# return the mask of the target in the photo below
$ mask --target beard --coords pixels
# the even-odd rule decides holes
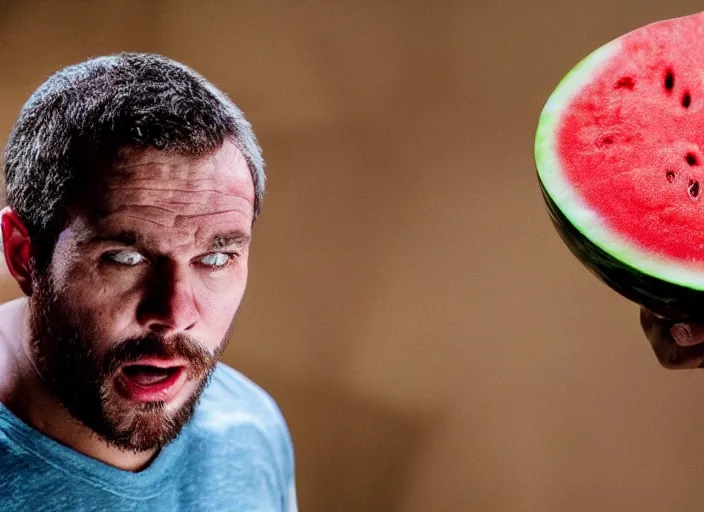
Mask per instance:
[[[51,277],[46,275],[35,277],[33,291],[29,299],[29,324],[33,357],[44,385],[76,421],[86,426],[107,444],[125,451],[142,452],[161,448],[175,439],[192,417],[201,396],[226,346],[234,321],[234,317],[225,336],[214,353],[210,353],[195,339],[182,333],[166,338],[156,333],[120,341],[101,355],[96,352],[95,347],[101,346],[99,333],[93,328],[81,326],[78,314],[70,308],[69,302],[56,291]],[[116,378],[123,366],[151,356],[162,358],[179,358],[188,362],[187,373],[189,381],[197,383],[196,389],[179,408],[174,408],[162,401],[137,403],[124,399],[115,388]]]

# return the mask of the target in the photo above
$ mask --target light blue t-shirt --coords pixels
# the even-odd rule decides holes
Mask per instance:
[[[195,511],[274,511],[289,512],[297,510],[295,486],[293,449],[288,429],[276,404],[263,390],[239,373],[219,363],[191,421],[175,441],[165,447],[147,468],[137,473],[123,471],[86,456],[47,437],[22,422],[0,403],[0,511],[101,511]]]

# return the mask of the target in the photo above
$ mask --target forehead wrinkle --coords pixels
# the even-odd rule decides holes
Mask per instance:
[[[133,215],[125,214],[124,217],[154,224],[160,227],[173,228],[175,224],[175,222],[169,225],[170,224],[163,224],[151,219],[144,218]]]
[[[177,214],[175,217],[175,222],[178,223],[179,221],[214,215],[229,213],[244,213],[239,210],[230,210],[218,212],[208,212],[196,214]]]
[[[184,212],[179,209],[171,209],[157,206],[151,205],[122,205],[114,208],[101,217],[101,220],[107,220],[118,219],[122,217],[132,218],[148,222],[169,224],[172,227],[177,224],[187,224],[189,220],[193,220],[205,217],[216,217],[229,214],[247,217],[249,214],[249,209],[236,207],[213,211],[205,211],[201,208],[197,210],[192,208],[190,212]],[[202,203],[194,203],[189,206],[194,204],[202,206]]]
[[[196,188],[182,189],[170,187],[167,186],[162,188],[158,187],[151,187],[127,186],[123,187],[119,186],[113,186],[106,189],[109,191],[117,191],[125,193],[144,192],[152,192],[172,194],[176,195],[177,193],[193,195],[204,192],[209,193],[213,193],[236,198],[240,198],[251,204],[254,202],[249,195],[244,196],[226,191],[210,188]],[[185,203],[177,203],[180,204],[191,204],[187,202]]]
[[[212,196],[191,196],[193,200],[189,200],[185,197],[174,198],[166,196],[158,198],[136,197],[126,195],[122,197],[116,197],[104,204],[104,216],[126,214],[130,213],[171,223],[192,218],[206,217],[210,215],[214,217],[227,214],[251,216],[253,211],[253,205],[242,197],[225,198]]]
[[[144,208],[149,208],[171,213],[178,215],[177,212],[171,209],[151,204],[147,205],[125,205],[117,207],[115,209],[107,211],[107,215],[112,215],[119,214],[121,211],[128,210],[135,207]]]
[[[114,165],[112,169],[119,170],[129,170],[141,167],[150,166],[160,166],[169,165],[171,164],[155,161],[147,161],[145,162],[135,163],[123,165],[123,164]]]

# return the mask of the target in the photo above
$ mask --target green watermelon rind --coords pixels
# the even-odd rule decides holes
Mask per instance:
[[[555,149],[557,140],[555,134],[563,113],[570,105],[573,99],[593,78],[600,68],[622,49],[621,37],[604,45],[590,54],[577,64],[560,82],[547,101],[539,118],[535,141],[535,161],[540,181],[552,200],[562,213],[579,232],[598,247],[626,267],[630,267],[654,278],[697,291],[704,291],[704,271],[686,267],[682,262],[667,259],[647,252],[626,240],[624,236],[617,233],[607,227],[596,211],[587,206],[565,179],[562,172],[558,154]]]

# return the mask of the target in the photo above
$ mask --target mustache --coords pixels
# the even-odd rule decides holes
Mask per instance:
[[[105,355],[102,362],[102,373],[106,376],[111,375],[124,365],[132,363],[146,357],[155,357],[167,359],[180,358],[189,362],[189,371],[195,374],[207,371],[216,361],[219,355],[211,353],[206,349],[195,339],[185,334],[180,333],[168,338],[155,334],[150,334],[145,336],[126,339],[111,348]]]

